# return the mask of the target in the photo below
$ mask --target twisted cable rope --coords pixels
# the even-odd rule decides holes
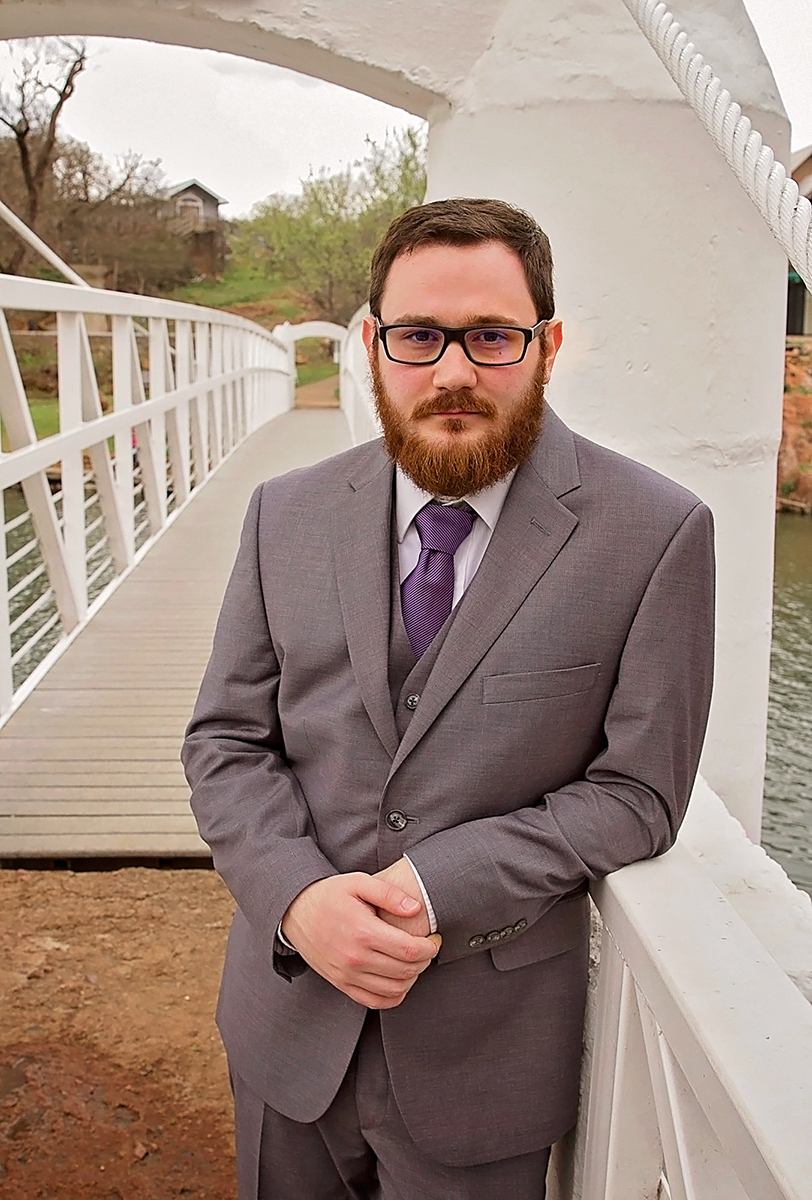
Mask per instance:
[[[625,5],[723,156],[808,288],[812,291],[812,206],[786,171],[730,94],[661,0],[623,0]]]

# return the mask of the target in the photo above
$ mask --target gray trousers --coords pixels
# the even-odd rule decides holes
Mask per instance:
[[[549,1148],[517,1157],[466,1167],[451,1167],[427,1159],[414,1144],[402,1120],[391,1089],[377,1013],[370,1013],[344,1081],[326,1114],[313,1124],[296,1123],[272,1110],[238,1077],[233,1075],[239,1200],[496,1200],[544,1200]]]

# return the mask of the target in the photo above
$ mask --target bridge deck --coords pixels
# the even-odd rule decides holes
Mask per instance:
[[[259,481],[342,450],[350,444],[348,430],[341,411],[292,411],[262,428],[231,456],[90,622],[0,731],[0,859],[32,858],[201,856],[209,852],[196,833],[178,753],[208,655],[214,624],[235,552],[242,520],[251,491]]]

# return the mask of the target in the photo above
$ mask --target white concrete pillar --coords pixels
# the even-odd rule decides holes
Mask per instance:
[[[550,237],[556,266],[557,310],[566,331],[548,398],[578,432],[660,470],[695,491],[715,511],[719,562],[717,676],[711,723],[701,770],[754,839],[760,828],[768,681],[776,454],[780,435],[786,259],[722,159],[620,4],[591,5],[605,17],[589,34],[583,15],[559,0],[545,0],[547,34],[522,0],[506,11],[490,48],[478,63],[463,102],[431,126],[429,199],[457,195],[497,195],[531,210]],[[752,115],[779,155],[787,146],[787,121],[775,110]],[[574,75],[561,78],[569,60]]]

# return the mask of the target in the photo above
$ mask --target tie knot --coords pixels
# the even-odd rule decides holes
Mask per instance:
[[[440,504],[432,500],[414,518],[420,536],[422,549],[440,551],[454,555],[461,543],[471,531],[475,514],[469,509]]]

